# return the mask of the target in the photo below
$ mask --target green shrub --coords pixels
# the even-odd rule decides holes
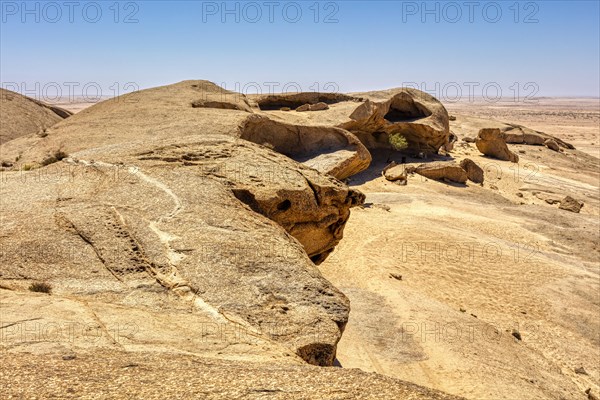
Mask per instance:
[[[29,286],[29,290],[33,292],[37,292],[50,294],[52,290],[52,286],[49,284],[45,282],[35,282],[37,283],[33,283]]]
[[[389,134],[389,139],[388,139],[390,144],[394,150],[398,151],[406,149],[408,146],[408,142],[407,142],[405,137],[399,133],[395,133],[390,135]]]

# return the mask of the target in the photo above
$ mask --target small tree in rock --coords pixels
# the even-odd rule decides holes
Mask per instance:
[[[407,142],[405,137],[399,133],[393,133],[388,136],[388,140],[393,150],[398,151],[405,150],[408,146],[408,142]],[[390,162],[391,157],[392,153],[390,152],[389,156],[388,154],[387,162]]]
[[[408,147],[408,143],[405,137],[399,133],[394,133],[390,135],[388,139],[390,144],[394,150],[399,151],[406,149]]]

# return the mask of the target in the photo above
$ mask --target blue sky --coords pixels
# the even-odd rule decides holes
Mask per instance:
[[[128,81],[141,88],[163,85],[186,79],[205,79],[247,92],[299,88],[308,91],[334,88],[341,91],[375,90],[405,85],[415,85],[444,97],[488,94],[492,96],[499,91],[504,96],[600,96],[600,10],[598,1],[542,1],[534,2],[496,1],[455,2],[389,1],[376,2],[348,1],[327,2],[301,1],[214,2],[187,1],[177,2],[145,1],[130,2],[76,1],[70,6],[64,1],[42,2],[1,1],[0,76],[2,86],[11,89],[17,84],[26,90],[67,91],[70,84],[75,95],[91,84],[101,88],[103,96],[125,91]]]

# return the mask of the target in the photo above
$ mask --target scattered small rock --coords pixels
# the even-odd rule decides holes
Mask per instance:
[[[588,396],[588,400],[600,400],[598,396],[597,396],[593,393],[591,388],[588,388],[585,392]]]
[[[491,186],[490,184],[490,189],[494,190],[498,190],[498,187],[497,186],[492,184]]]
[[[287,111],[285,112],[290,111],[291,111],[291,108],[289,107],[281,107],[280,110],[282,111]]]
[[[514,338],[520,341],[522,340],[522,337],[519,331],[515,330],[513,330],[512,333],[511,333]]]
[[[306,104],[302,105],[297,108],[296,109],[297,112],[305,112],[310,110],[310,104]]]
[[[460,311],[464,313],[466,313],[466,309],[462,307],[460,307]]]
[[[389,274],[390,278],[391,278],[401,281],[403,280],[403,276],[399,274],[393,273],[391,273]]]
[[[579,213],[584,204],[583,202],[577,200],[570,196],[566,196],[565,198],[560,201],[559,209],[561,209],[572,212],[577,213]]]
[[[554,204],[560,203],[560,199],[554,196],[553,194],[544,192],[535,191],[531,193],[539,199],[544,201],[549,204],[553,205]]]
[[[76,355],[72,354],[68,354],[70,355],[64,355],[63,354],[62,359],[66,361],[71,360],[72,360],[76,359]]]
[[[449,115],[449,121],[456,121],[456,117],[452,115]]]
[[[575,373],[582,375],[589,375],[587,371],[586,371],[584,367],[579,367],[574,369]]]
[[[517,191],[516,196],[522,198],[524,197],[523,193],[519,192],[518,193]]]
[[[390,212],[390,208],[388,205],[382,204],[376,204],[370,203],[369,205],[365,204],[365,208],[372,208],[370,207],[381,209],[385,211]]]

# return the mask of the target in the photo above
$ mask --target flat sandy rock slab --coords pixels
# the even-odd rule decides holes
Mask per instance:
[[[0,301],[2,305],[1,338],[3,357],[25,352],[52,358],[83,352],[112,351],[185,353],[227,359],[304,364],[303,360],[287,349],[264,336],[261,332],[250,327],[237,324],[211,312],[208,307],[200,308],[186,302],[177,295],[166,296],[158,294],[162,289],[155,283],[152,291],[140,289],[131,289],[126,300],[115,305],[102,300],[100,296],[88,296],[77,298],[12,290],[0,290]],[[90,279],[87,285],[93,287],[99,285],[101,280]]]
[[[2,203],[7,215],[0,229],[2,279],[23,279],[50,282],[58,295],[124,306],[142,304],[168,314],[173,312],[166,302],[169,297],[178,297],[180,306],[190,311],[189,319],[202,319],[207,312],[219,320],[260,332],[260,338],[284,346],[307,362],[320,365],[332,365],[336,347],[348,318],[349,304],[345,296],[323,278],[314,264],[325,259],[342,237],[351,207],[362,203],[365,197],[337,180],[254,143],[228,136],[204,136],[147,143],[137,143],[79,152],[76,156],[36,171],[8,173],[2,187],[9,194]],[[53,170],[52,179],[39,179],[39,175]]]
[[[331,399],[374,399],[457,400],[463,399],[396,379],[355,369],[330,368],[230,361],[164,353],[134,353],[98,351],[97,352],[59,356],[38,356],[27,354],[13,354],[3,357],[0,367],[0,384],[6,398],[105,398],[184,399]]]

